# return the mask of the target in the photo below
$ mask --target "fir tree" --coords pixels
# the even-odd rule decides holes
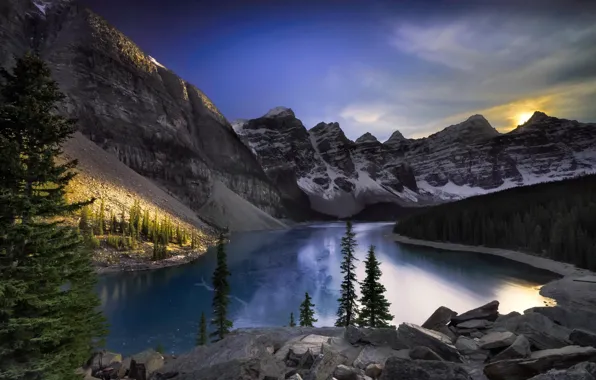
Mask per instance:
[[[207,335],[206,324],[206,320],[204,312],[202,312],[201,315],[199,330],[196,342],[197,347],[198,346],[207,344]]]
[[[80,213],[79,228],[79,229],[82,235],[85,236],[91,233],[92,229],[91,218],[92,218],[89,206],[87,205],[82,206]]]
[[[354,324],[358,318],[358,311],[356,289],[357,282],[355,272],[355,266],[354,262],[358,259],[354,256],[356,245],[355,234],[352,230],[352,225],[350,221],[346,222],[346,232],[341,242],[341,250],[343,257],[341,265],[341,273],[345,274],[341,285],[340,298],[338,299],[339,305],[337,313],[337,319],[335,325],[340,327]]]
[[[147,209],[143,212],[143,216],[141,224],[141,234],[147,238],[150,238],[150,223],[149,210]]]
[[[289,326],[291,327],[295,327],[296,325],[294,318],[294,315],[292,311],[290,315],[290,319]]]
[[[359,318],[359,323],[361,326],[376,327],[388,327],[393,317],[389,312],[390,303],[386,299],[384,294],[386,290],[383,284],[379,283],[382,274],[380,268],[380,263],[377,259],[375,253],[375,247],[371,245],[365,262],[366,274],[365,279],[361,285],[361,290],[362,296],[360,300],[362,307]]]
[[[227,278],[232,274],[228,271],[225,247],[225,239],[223,234],[220,234],[217,246],[217,265],[212,278],[214,292],[214,296],[212,304],[213,308],[213,316],[211,323],[216,329],[209,335],[214,338],[213,342],[223,339],[229,332],[233,325],[231,321],[227,319],[227,315],[229,300],[230,287]]]
[[[120,231],[123,235],[126,234],[127,228],[127,223],[124,209],[122,209],[119,223]]]
[[[118,229],[118,224],[117,219],[112,210],[110,213],[110,233],[112,234],[116,234]]]
[[[196,249],[197,247],[197,239],[195,230],[193,228],[191,236],[191,249]]]
[[[100,205],[100,209],[98,214],[97,229],[97,234],[100,235],[104,235],[105,229],[105,204],[103,199],[102,198]]]
[[[104,318],[97,312],[100,302],[94,291],[96,276],[91,264],[91,251],[84,248],[78,231],[60,219],[79,210],[92,202],[68,204],[65,198],[65,188],[74,176],[75,160],[61,165],[55,161],[61,153],[61,146],[75,131],[75,122],[56,114],[56,104],[64,98],[50,75],[50,70],[40,58],[31,53],[18,60],[12,73],[0,70],[0,326],[0,379],[23,380],[67,380],[81,378],[73,372],[87,359],[106,331]]]
[[[306,291],[304,300],[300,306],[300,313],[299,320],[300,326],[305,326],[312,327],[314,322],[317,322],[317,319],[314,319],[314,307],[315,305],[311,303],[311,298]]]

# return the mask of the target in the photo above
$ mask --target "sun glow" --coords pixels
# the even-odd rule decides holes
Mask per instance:
[[[521,113],[516,116],[517,124],[517,125],[521,125],[525,123],[526,121],[530,119],[530,117],[534,114],[531,112],[525,112]]]

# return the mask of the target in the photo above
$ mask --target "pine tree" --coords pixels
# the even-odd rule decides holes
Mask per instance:
[[[118,229],[118,224],[117,219],[112,210],[110,213],[110,233],[112,234],[116,234]]]
[[[197,247],[197,239],[195,230],[193,228],[191,236],[191,249],[196,249]]]
[[[291,327],[295,327],[296,325],[294,318],[294,315],[292,311],[290,315],[290,319],[289,326]]]
[[[206,324],[206,320],[204,312],[202,312],[201,315],[199,330],[196,342],[196,346],[205,345],[207,344],[207,335]]]
[[[355,234],[352,230],[352,225],[350,221],[346,222],[346,232],[341,242],[341,250],[343,257],[341,265],[341,273],[345,274],[341,286],[341,297],[338,299],[339,305],[337,313],[337,318],[335,325],[340,327],[354,324],[358,318],[358,311],[356,289],[357,282],[355,272],[355,266],[354,262],[358,259],[354,256],[356,245]]]
[[[103,199],[102,198],[100,205],[100,209],[98,214],[97,229],[97,234],[100,235],[104,235],[105,229],[105,204]]]
[[[126,234],[127,228],[127,223],[124,209],[122,209],[119,222],[120,232],[124,235]]]
[[[300,326],[305,326],[312,327],[314,322],[317,322],[317,319],[314,319],[314,307],[315,305],[311,303],[311,298],[306,291],[304,300],[300,306],[300,313],[299,320]]]
[[[97,312],[100,302],[94,291],[96,276],[91,264],[91,251],[84,248],[77,229],[63,222],[62,218],[79,210],[92,202],[68,204],[65,198],[65,188],[74,176],[75,160],[61,165],[55,161],[61,153],[61,146],[75,131],[75,122],[55,114],[56,103],[64,99],[44,62],[38,57],[30,53],[18,60],[12,73],[0,69],[0,189],[0,379],[23,380],[35,379],[56,380],[68,380],[80,378],[74,372],[89,356],[106,332],[104,318]]]
[[[141,234],[147,238],[150,238],[150,223],[149,210],[147,209],[143,212],[143,216],[141,224]]]
[[[213,342],[223,339],[229,332],[233,325],[231,321],[227,319],[227,314],[229,302],[229,297],[230,289],[227,277],[231,274],[228,270],[225,248],[225,239],[223,234],[220,234],[217,246],[217,265],[212,278],[214,292],[214,296],[212,304],[213,308],[213,316],[211,323],[216,329],[209,335],[214,338]]]
[[[91,215],[90,209],[88,205],[84,205],[81,209],[80,214],[79,225],[79,229],[82,235],[85,236],[91,233],[92,232]]]
[[[388,327],[390,321],[394,318],[389,312],[390,303],[386,299],[384,294],[386,290],[383,284],[379,283],[382,274],[380,268],[380,263],[377,259],[375,253],[375,247],[371,245],[365,262],[366,276],[361,288],[362,296],[360,300],[362,307],[359,318],[359,323],[361,326],[376,327]]]

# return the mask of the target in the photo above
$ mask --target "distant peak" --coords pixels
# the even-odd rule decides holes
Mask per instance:
[[[392,144],[401,142],[406,140],[406,138],[402,135],[400,131],[397,130],[392,133],[392,134],[389,138],[384,144]]]
[[[361,136],[358,138],[357,138],[355,142],[358,143],[379,142],[378,141],[378,139],[373,135],[369,132],[367,132]]]
[[[535,111],[531,117],[523,124],[530,124],[532,123],[541,121],[546,120],[550,118],[546,113],[539,111]]]
[[[487,121],[485,117],[483,115],[479,114],[475,114],[471,116],[465,121]]]
[[[267,118],[273,118],[277,117],[290,116],[295,117],[294,113],[290,108],[284,107],[279,106],[271,109],[262,117]]]

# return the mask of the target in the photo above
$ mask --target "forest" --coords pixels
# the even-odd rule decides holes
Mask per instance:
[[[510,249],[530,253],[573,264],[579,267],[596,270],[596,175],[586,175],[570,179],[514,188],[490,194],[472,197],[459,201],[440,205],[426,209],[422,212],[405,217],[394,226],[394,233],[417,239]]]

